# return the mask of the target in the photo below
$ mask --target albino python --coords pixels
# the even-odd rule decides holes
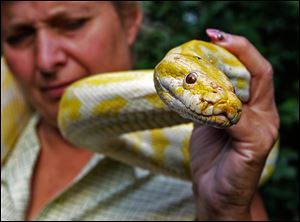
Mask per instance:
[[[240,61],[228,51],[214,44],[197,40],[193,40],[172,49],[153,70],[126,71],[94,75],[75,82],[65,92],[60,103],[58,119],[59,127],[63,136],[78,146],[102,153],[109,157],[135,166],[139,166],[157,173],[161,173],[185,179],[190,179],[188,147],[194,121],[220,128],[225,128],[237,123],[240,117],[242,109],[242,102],[246,102],[249,98],[250,74]],[[23,96],[2,59],[1,64],[1,164],[13,148],[19,136],[31,115],[32,111]],[[261,178],[261,183],[267,180],[272,173],[278,150],[277,143],[269,156]]]

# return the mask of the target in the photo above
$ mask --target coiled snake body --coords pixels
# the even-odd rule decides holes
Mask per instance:
[[[186,179],[190,178],[188,147],[194,121],[220,128],[228,127],[238,122],[242,108],[242,102],[246,102],[249,98],[250,75],[248,71],[238,59],[226,50],[213,44],[197,40],[193,40],[170,50],[157,66],[152,70],[125,71],[95,75],[78,81],[71,85],[66,91],[61,99],[58,119],[59,127],[64,137],[78,146],[87,148],[104,154],[110,157],[129,164],[139,166],[157,172]],[[263,181],[271,174],[276,154],[276,149],[269,157],[262,177]],[[11,145],[5,145],[5,140],[2,136],[2,147],[9,149]]]

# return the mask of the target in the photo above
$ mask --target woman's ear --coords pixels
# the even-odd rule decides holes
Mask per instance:
[[[129,10],[126,13],[123,17],[124,19],[122,22],[124,27],[126,31],[127,37],[127,42],[130,46],[134,43],[138,32],[142,21],[143,15],[143,14],[142,10],[138,4],[135,7]]]

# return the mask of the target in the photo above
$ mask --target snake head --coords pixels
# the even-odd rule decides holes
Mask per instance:
[[[237,123],[240,118],[242,107],[242,103],[235,94],[233,85],[225,74],[204,58],[194,55],[178,53],[169,53],[155,68],[154,77],[154,81],[157,92],[162,100],[168,105],[170,109],[178,113],[183,117],[200,123],[204,123],[219,128],[225,128]]]

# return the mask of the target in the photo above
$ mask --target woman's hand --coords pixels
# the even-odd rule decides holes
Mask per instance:
[[[275,105],[273,83],[273,73],[271,65],[246,38],[221,32],[217,30],[208,29],[207,33],[214,43],[223,47],[235,54],[251,73],[251,77],[250,100],[243,107],[241,118],[237,124],[225,130],[222,130],[205,126],[195,125],[190,144],[191,165],[195,195],[197,199],[198,209],[198,219],[231,219],[242,220],[251,219],[250,212],[250,207],[253,197],[256,192],[259,179],[267,157],[278,136],[279,118],[277,110]]]

